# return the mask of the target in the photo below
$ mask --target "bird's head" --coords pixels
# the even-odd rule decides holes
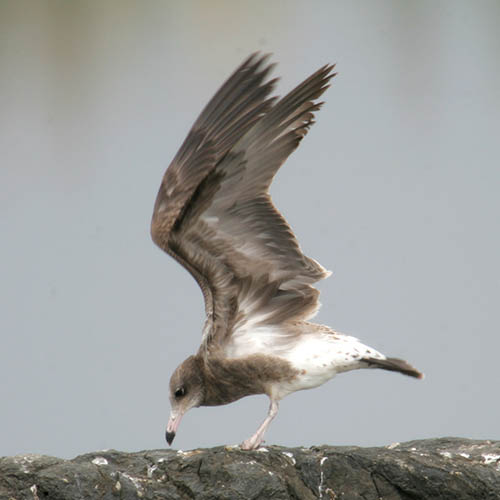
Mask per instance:
[[[204,397],[204,388],[203,377],[200,364],[201,360],[195,356],[190,356],[176,368],[170,379],[170,392],[169,396],[171,405],[171,411],[169,420],[166,431],[166,439],[169,445],[172,443],[183,415],[190,409],[201,405]]]

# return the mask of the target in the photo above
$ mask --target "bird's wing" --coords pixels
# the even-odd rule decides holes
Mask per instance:
[[[314,101],[327,89],[333,66],[323,67],[275,104],[268,96],[274,81],[264,82],[271,66],[264,64],[265,58],[253,55],[242,64],[220,89],[201,114],[164,176],[156,202],[152,222],[152,239],[191,272],[203,291],[207,316],[201,349],[225,348],[235,333],[261,324],[276,325],[284,321],[304,320],[312,316],[318,308],[318,291],[310,285],[329,274],[321,265],[303,254],[291,229],[272,202],[268,190],[273,177],[288,156],[298,145],[313,121],[313,113],[322,105]]]

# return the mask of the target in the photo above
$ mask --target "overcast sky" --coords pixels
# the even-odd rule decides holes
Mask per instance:
[[[149,226],[154,200],[164,171],[202,107],[243,58],[256,49],[272,53],[280,80],[277,93],[283,94],[325,63],[336,62],[338,72],[314,127],[277,176],[271,190],[275,201],[294,229],[305,252],[334,273],[320,285],[322,306],[317,321],[356,336],[384,353],[406,359],[427,374],[423,382],[387,372],[365,370],[341,375],[320,388],[286,397],[266,437],[268,443],[291,446],[329,444],[370,446],[438,435],[499,439],[500,196],[500,3],[496,1],[355,1],[293,2],[39,1],[3,0],[0,5],[0,276],[0,455],[31,452],[68,457],[98,449],[136,450],[165,447],[164,432],[169,413],[168,380],[176,366],[199,347],[204,312],[201,293],[188,273],[151,243]],[[238,443],[252,434],[267,413],[267,397],[257,395],[227,406],[197,409],[187,414],[173,444],[182,449]]]

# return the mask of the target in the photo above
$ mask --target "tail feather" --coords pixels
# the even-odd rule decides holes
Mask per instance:
[[[386,370],[399,372],[408,376],[414,377],[420,379],[424,379],[424,374],[420,372],[408,363],[405,361],[397,358],[393,358],[379,359],[370,357],[366,357],[361,360],[368,364],[368,367],[379,368]]]

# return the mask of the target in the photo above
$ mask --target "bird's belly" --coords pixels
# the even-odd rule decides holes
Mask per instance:
[[[313,388],[321,385],[339,373],[356,369],[363,367],[361,360],[364,356],[383,357],[380,353],[358,341],[356,338],[345,335],[332,333],[326,334],[322,333],[318,335],[314,334],[304,336],[301,342],[283,356],[297,372],[296,377],[284,383],[277,384],[273,391],[279,399],[295,391]]]

